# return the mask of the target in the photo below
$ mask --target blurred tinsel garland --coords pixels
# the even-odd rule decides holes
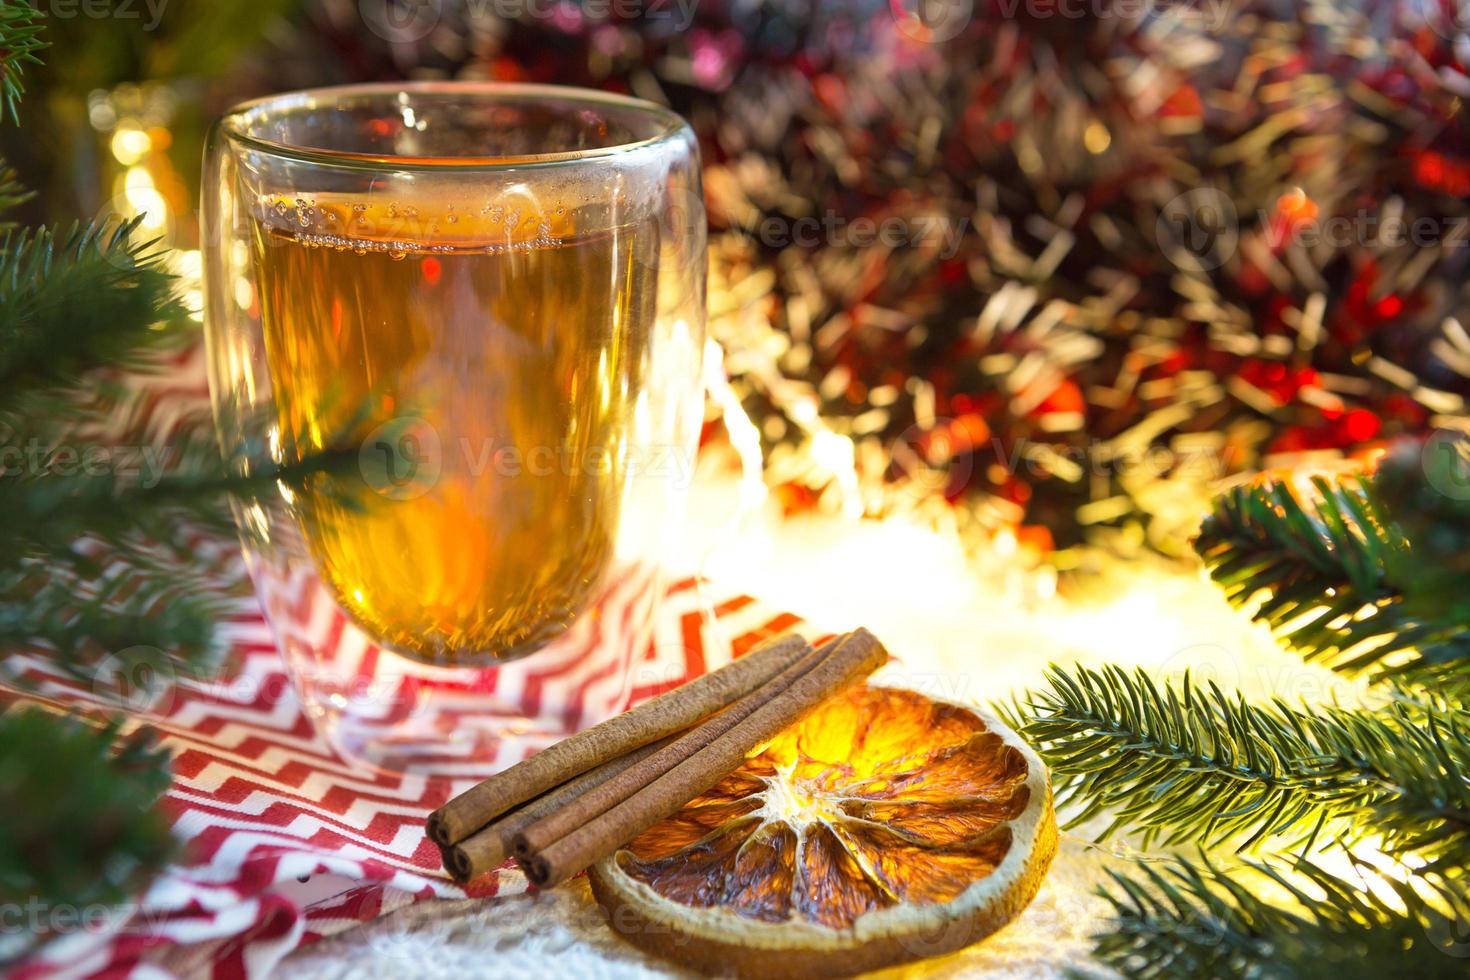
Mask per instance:
[[[881,7],[701,6],[694,30],[664,31],[654,19],[614,25],[578,17],[569,2],[556,20],[431,25],[422,50],[327,47],[379,75],[381,54],[412,74],[439,71],[608,85],[671,102],[696,121],[705,141],[714,224],[715,325],[734,384],[766,439],[770,474],[793,507],[822,505],[856,489],[866,510],[938,504],[980,528],[1029,525],[1063,546],[1101,528],[1125,529],[1111,540],[1173,549],[1203,511],[1204,481],[1295,451],[1370,454],[1389,435],[1463,423],[1470,343],[1458,317],[1470,165],[1460,139],[1461,33],[1414,22],[1395,7],[1351,14],[1296,4],[1210,22],[1220,11],[1156,11],[1137,18],[1022,17],[998,3],[950,41],[935,45]],[[1316,484],[1327,508],[1295,506],[1290,491],[1271,484],[1221,497],[1199,549],[1233,602],[1250,603],[1310,658],[1357,671],[1414,646],[1419,692],[1400,691],[1383,717],[1331,708],[1312,721],[1185,684],[1160,691],[1142,674],[1058,675],[1029,710],[1058,778],[1103,786],[1144,830],[1213,842],[1217,831],[1288,831],[1313,814],[1387,836],[1398,855],[1428,848],[1436,863],[1411,867],[1443,900],[1429,909],[1407,890],[1394,911],[1353,880],[1298,865],[1325,897],[1302,915],[1259,897],[1257,878],[1283,883],[1277,863],[1218,868],[1212,858],[1142,867],[1112,893],[1117,921],[1097,951],[1133,975],[1352,976],[1396,967],[1458,976],[1454,928],[1463,923],[1467,724],[1464,717],[1464,458],[1396,452],[1365,490]],[[165,760],[140,742],[109,761],[102,751],[117,731],[61,730],[21,714],[3,740],[21,804],[108,798],[126,835],[101,843],[135,857],[126,865],[85,847],[107,897],[121,895],[169,852],[148,812]],[[148,622],[97,603],[91,621],[49,616],[22,574],[11,591],[17,639],[54,629],[53,649],[88,654]],[[2,842],[12,888],[74,896],[89,883],[35,841],[85,839],[57,833],[51,805]],[[76,324],[141,329],[159,311],[117,306],[91,288],[60,291],[112,316],[79,320],[71,306],[44,302],[70,329],[16,314],[29,335],[76,344]],[[111,519],[146,512],[117,506],[113,481],[73,486],[16,478],[8,489],[56,516],[59,503]],[[851,220],[965,216],[964,235],[897,246],[855,243]],[[15,237],[21,297],[58,289],[46,237]],[[58,254],[124,285],[154,268],[122,262],[92,236]],[[15,522],[23,563],[66,547],[78,524],[53,520]],[[774,244],[760,229],[808,218],[849,229],[813,244]],[[166,506],[224,485],[186,480],[152,496]],[[1347,240],[1309,246],[1302,236],[1347,217]],[[1207,753],[1180,779],[1177,760],[1214,726]],[[1392,527],[1361,520],[1373,495],[1396,514]],[[179,618],[155,622],[160,643],[190,640]],[[1392,217],[1406,233],[1427,218],[1430,233],[1396,243],[1382,227]],[[47,738],[88,765],[56,768]],[[1325,613],[1302,624],[1296,614],[1325,595]],[[68,774],[71,796],[33,778]],[[855,484],[836,479],[848,445]],[[1242,786],[1272,804],[1237,805]],[[72,375],[75,359],[37,358]],[[1355,644],[1383,636],[1388,642],[1363,655]]]
[[[617,88],[669,103],[692,120],[703,141],[711,219],[712,333],[725,349],[730,380],[765,441],[767,472],[788,507],[943,508],[971,529],[1020,528],[1045,551],[1089,540],[1178,553],[1205,508],[1208,482],[1301,453],[1370,454],[1383,438],[1439,426],[1461,427],[1470,380],[1470,337],[1464,326],[1470,151],[1463,122],[1469,40],[1450,5],[1370,1],[1354,11],[1314,0],[1209,4],[1052,3],[995,0],[929,5],[922,21],[909,4],[874,0],[520,5],[443,0],[428,21],[364,42],[330,1],[308,16],[308,33],[335,35],[344,69],[382,75],[385,58],[404,75],[482,76]]]

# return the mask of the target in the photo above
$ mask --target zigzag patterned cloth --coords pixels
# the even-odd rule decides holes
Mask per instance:
[[[151,693],[148,705],[132,713],[128,729],[152,727],[174,755],[174,781],[163,802],[186,856],[157,879],[129,913],[55,939],[11,976],[262,976],[293,949],[412,902],[431,897],[467,897],[441,870],[437,850],[423,835],[426,814],[470,782],[364,772],[338,755],[304,714],[267,626],[252,600],[245,600],[223,626],[231,647],[228,671],[210,679],[181,679]],[[717,601],[694,579],[674,583],[661,604],[653,641],[638,664],[638,675],[662,679],[634,690],[639,702],[726,662],[799,621],[790,615],[773,614],[745,596]],[[55,708],[97,714],[116,706],[104,684],[90,688],[49,670],[45,658],[17,654],[7,660],[34,688],[3,693],[6,703],[38,702]],[[468,895],[487,896],[525,890],[525,879],[509,865],[471,885]],[[534,741],[508,741],[498,761],[509,766],[547,743],[542,734]],[[547,674],[544,690],[555,690],[557,678]],[[551,673],[576,671],[573,665],[550,668]],[[229,550],[228,541],[201,545]]]
[[[509,865],[462,889],[442,873],[438,851],[423,835],[425,815],[473,781],[387,775],[354,767],[321,736],[301,706],[256,599],[246,597],[244,562],[234,541],[200,537],[191,543],[205,564],[222,569],[217,588],[240,597],[220,626],[229,647],[225,670],[207,678],[176,678],[150,689],[144,704],[122,678],[101,676],[90,686],[56,672],[43,655],[20,651],[3,658],[6,676],[23,678],[23,688],[0,687],[0,708],[27,703],[99,717],[117,712],[120,694],[129,713],[128,731],[150,727],[173,754],[174,781],[163,803],[185,856],[153,882],[134,907],[84,919],[87,925],[57,936],[8,974],[17,978],[48,976],[158,977],[171,975],[262,976],[295,948],[421,899],[509,894],[526,889],[525,879]],[[716,597],[702,581],[686,579],[671,585],[659,610],[652,641],[635,668],[634,704],[716,668],[770,636],[798,626],[797,617],[771,612],[745,596]],[[141,395],[135,407],[153,438],[164,441],[184,417],[205,403],[202,348],[185,351],[161,373],[137,379]],[[575,720],[579,705],[551,703],[580,696],[596,656],[578,662],[555,661],[540,670],[528,659],[527,682],[540,685],[542,713]],[[504,740],[496,763],[507,767],[559,737],[542,729],[536,736]],[[380,652],[372,646],[339,651],[358,677],[372,677]]]

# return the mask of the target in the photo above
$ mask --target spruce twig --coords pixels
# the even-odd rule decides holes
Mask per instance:
[[[1096,937],[1095,956],[1128,977],[1254,978],[1258,980],[1339,980],[1346,977],[1409,976],[1428,979],[1462,977],[1465,967],[1456,932],[1470,917],[1470,905],[1457,889],[1418,881],[1418,887],[1385,878],[1387,896],[1364,887],[1364,881],[1339,878],[1313,863],[1247,862],[1227,872],[1203,855],[1195,862],[1176,858],[1156,867],[1140,862],[1131,875],[1111,870],[1112,886],[1101,891],[1113,909],[1114,927]],[[1366,879],[1373,869],[1358,862],[1353,870]]]
[[[1051,767],[1060,801],[1077,807],[1071,826],[1106,811],[1114,818],[1102,837],[1126,828],[1139,832],[1145,843],[1255,846],[1265,840],[1285,840],[1306,851],[1323,836],[1335,844],[1377,835],[1384,850],[1399,857],[1412,855],[1436,868],[1470,864],[1470,709],[1430,703],[1398,703],[1378,712],[1292,706],[1278,699],[1266,708],[1226,694],[1213,684],[1156,685],[1144,671],[1050,668],[1049,687],[1033,694],[1014,712],[1022,716],[1021,729]]]
[[[0,214],[4,214],[33,197],[33,192],[27,191],[19,182],[15,171],[0,159]],[[13,223],[0,218],[0,232],[6,231],[13,227]]]
[[[133,241],[140,218],[75,226],[61,234],[47,229],[11,231],[0,237],[0,420],[37,415],[38,406],[54,411],[58,406],[57,394],[81,387],[89,371],[103,366],[125,367],[139,363],[143,351],[156,351],[186,323],[172,276],[163,266],[164,253],[154,243]],[[42,392],[48,399],[44,406],[27,404],[27,393]]]
[[[165,818],[154,806],[170,780],[169,753],[158,748],[147,729],[120,739],[120,721],[95,728],[75,718],[60,718],[44,710],[29,708],[0,713],[0,813],[0,903],[23,917],[36,907],[44,913],[39,930],[9,928],[0,940],[0,963],[15,958],[46,937],[45,926],[59,905],[78,910],[115,904],[133,893],[165,864],[176,848]]]
[[[1230,602],[1252,609],[1252,617],[1269,625],[1301,656],[1340,671],[1412,680],[1416,672],[1470,655],[1470,608],[1454,582],[1426,575],[1455,553],[1428,535],[1412,536],[1404,529],[1412,508],[1390,506],[1390,502],[1419,498],[1426,489],[1426,474],[1415,465],[1397,464],[1391,471],[1394,480],[1409,484],[1387,500],[1380,488],[1390,476],[1312,479],[1309,491],[1275,479],[1223,493],[1202,528],[1195,547]],[[1470,510],[1447,511],[1436,534],[1457,527],[1456,543],[1470,534]]]
[[[256,453],[247,469],[231,469],[220,457],[209,432],[193,424],[174,435],[168,469],[146,481],[112,472],[58,475],[47,470],[0,475],[0,508],[16,518],[0,524],[0,647],[39,647],[60,668],[84,679],[103,656],[134,648],[156,648],[167,656],[174,670],[198,672],[217,660],[213,625],[227,609],[228,597],[222,596],[186,530],[231,537],[235,531],[229,500],[268,500],[284,486],[299,492],[334,493],[349,507],[362,491],[357,455],[345,438],[300,460],[277,462]]]
[[[3,0],[0,4],[0,96],[4,112],[8,112],[12,120],[18,121],[19,102],[24,92],[23,73],[27,66],[35,66],[41,63],[38,53],[48,45],[41,36],[43,12],[25,3]]]

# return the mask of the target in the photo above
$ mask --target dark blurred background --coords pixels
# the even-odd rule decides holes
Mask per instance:
[[[28,79],[21,126],[3,128],[3,154],[39,194],[20,216],[37,223],[146,212],[146,225],[179,249],[181,274],[196,271],[198,164],[206,125],[236,101],[281,90],[375,79],[463,78],[560,83],[623,91],[673,106],[694,124],[703,147],[711,225],[711,334],[722,346],[732,391],[762,437],[767,477],[787,511],[912,512],[947,520],[979,539],[1004,529],[1037,554],[1066,563],[1078,544],[1179,554],[1219,482],[1268,466],[1369,465],[1389,437],[1463,426],[1470,383],[1470,337],[1465,330],[1470,164],[1465,122],[1470,36],[1450,0],[1340,3],[1117,0],[261,0],[39,0],[53,47]],[[705,441],[726,439],[714,416]]]

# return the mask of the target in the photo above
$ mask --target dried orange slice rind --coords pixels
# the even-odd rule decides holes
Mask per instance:
[[[706,972],[767,978],[842,976],[954,951],[988,936],[1014,918],[1033,898],[1056,851],[1057,831],[1047,772],[1030,746],[984,710],[895,687],[857,685],[836,695],[754,755],[717,786],[588,871],[592,888],[612,927],[641,948]]]

